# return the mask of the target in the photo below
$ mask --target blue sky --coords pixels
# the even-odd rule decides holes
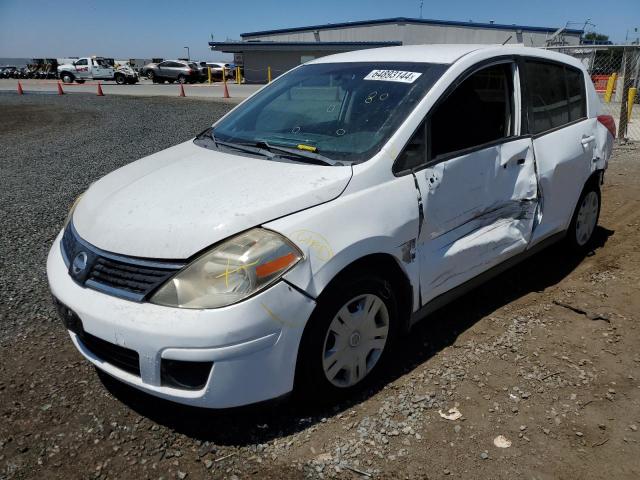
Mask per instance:
[[[66,0],[62,1],[22,0],[0,0],[0,57],[52,57],[94,55],[129,58],[176,57],[185,55],[184,46],[189,46],[192,59],[213,59],[219,54],[208,51],[207,43],[213,33],[215,40],[236,39],[244,32],[298,26],[401,16],[419,17],[419,0],[231,0],[217,1],[191,0]],[[640,28],[640,10],[638,0],[510,0],[424,0],[423,18],[500,23],[556,27],[571,21],[580,24],[590,17],[598,32],[608,34],[615,41],[624,41],[627,29]]]

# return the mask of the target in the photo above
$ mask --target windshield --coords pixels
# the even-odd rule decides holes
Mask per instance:
[[[377,152],[420,101],[446,69],[447,65],[407,62],[366,63],[327,63],[304,65],[286,74],[262,90],[214,126],[213,134],[218,141],[246,145],[266,144],[316,152],[329,159],[356,162],[365,161]]]

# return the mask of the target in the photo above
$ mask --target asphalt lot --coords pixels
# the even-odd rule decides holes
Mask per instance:
[[[151,96],[163,96],[167,97],[180,96],[180,84],[155,84],[143,77],[138,84],[130,85],[117,85],[114,81],[100,82],[104,95]],[[224,90],[222,82],[215,82],[210,85],[206,83],[184,84],[184,89],[186,97],[211,98],[222,98]],[[26,79],[20,81],[25,93],[50,93],[57,94],[58,80],[46,80]],[[239,85],[229,81],[227,85],[230,97],[229,102],[236,102],[248,97],[258,90],[263,85]],[[84,93],[97,94],[97,82],[91,81],[83,84],[62,84],[63,92],[68,93]],[[0,79],[0,92],[16,92],[18,83],[17,79]]]
[[[436,314],[413,331],[389,371],[370,391],[332,408],[311,407],[294,402],[218,412],[184,408],[148,397],[101,376],[77,353],[51,307],[45,273],[45,257],[75,197],[97,179],[121,165],[193,137],[232,106],[221,101],[168,98],[78,95],[0,95],[0,393],[0,479],[51,478],[181,478],[341,478],[437,478],[636,479],[640,477],[640,300],[637,289],[640,284],[640,148],[630,144],[617,147],[603,193],[603,208],[594,251],[582,259],[569,256],[559,247],[542,252]],[[452,421],[439,415],[457,407],[462,416]],[[498,448],[493,441],[501,434],[512,443],[509,448]]]

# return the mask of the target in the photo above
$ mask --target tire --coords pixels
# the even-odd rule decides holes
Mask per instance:
[[[185,76],[183,75],[179,75],[177,79],[178,83],[183,84],[187,83],[187,80]]]
[[[601,205],[601,193],[598,185],[596,181],[590,181],[585,187],[582,192],[573,215],[566,237],[566,243],[571,250],[580,253],[585,253],[591,248],[595,231],[598,223]]]
[[[371,271],[365,271],[338,280],[323,292],[305,330],[300,346],[296,371],[296,392],[313,402],[331,403],[351,395],[367,386],[374,380],[389,356],[397,335],[398,317],[397,297],[390,283]],[[374,314],[361,316],[370,305]]]
[[[149,70],[146,74],[146,76],[148,79],[153,81],[154,80],[156,76],[154,72],[151,70]]]
[[[63,83],[68,84],[73,83],[74,79],[74,77],[71,73],[67,72],[64,72],[60,74],[60,79],[61,79]]]
[[[85,82],[85,80],[83,79],[76,79],[76,81],[75,79],[76,83],[80,84],[84,84]]]
[[[115,77],[116,84],[121,85],[123,85],[128,82],[125,76],[121,74],[116,74]]]

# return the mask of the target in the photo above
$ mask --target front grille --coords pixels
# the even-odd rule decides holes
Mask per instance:
[[[83,345],[98,358],[120,369],[140,377],[139,354],[133,350],[113,344],[92,335],[86,332],[79,334],[79,338]]]
[[[127,264],[101,257],[97,257],[88,275],[87,282],[95,282],[101,285],[114,289],[120,289],[143,296],[150,291],[163,282],[176,271],[171,269],[152,268]]]
[[[62,253],[70,275],[78,284],[115,296],[136,301],[143,301],[162,284],[179,270],[184,267],[183,263],[149,260],[115,254],[101,250],[81,239],[70,221],[66,228],[61,241]]]

